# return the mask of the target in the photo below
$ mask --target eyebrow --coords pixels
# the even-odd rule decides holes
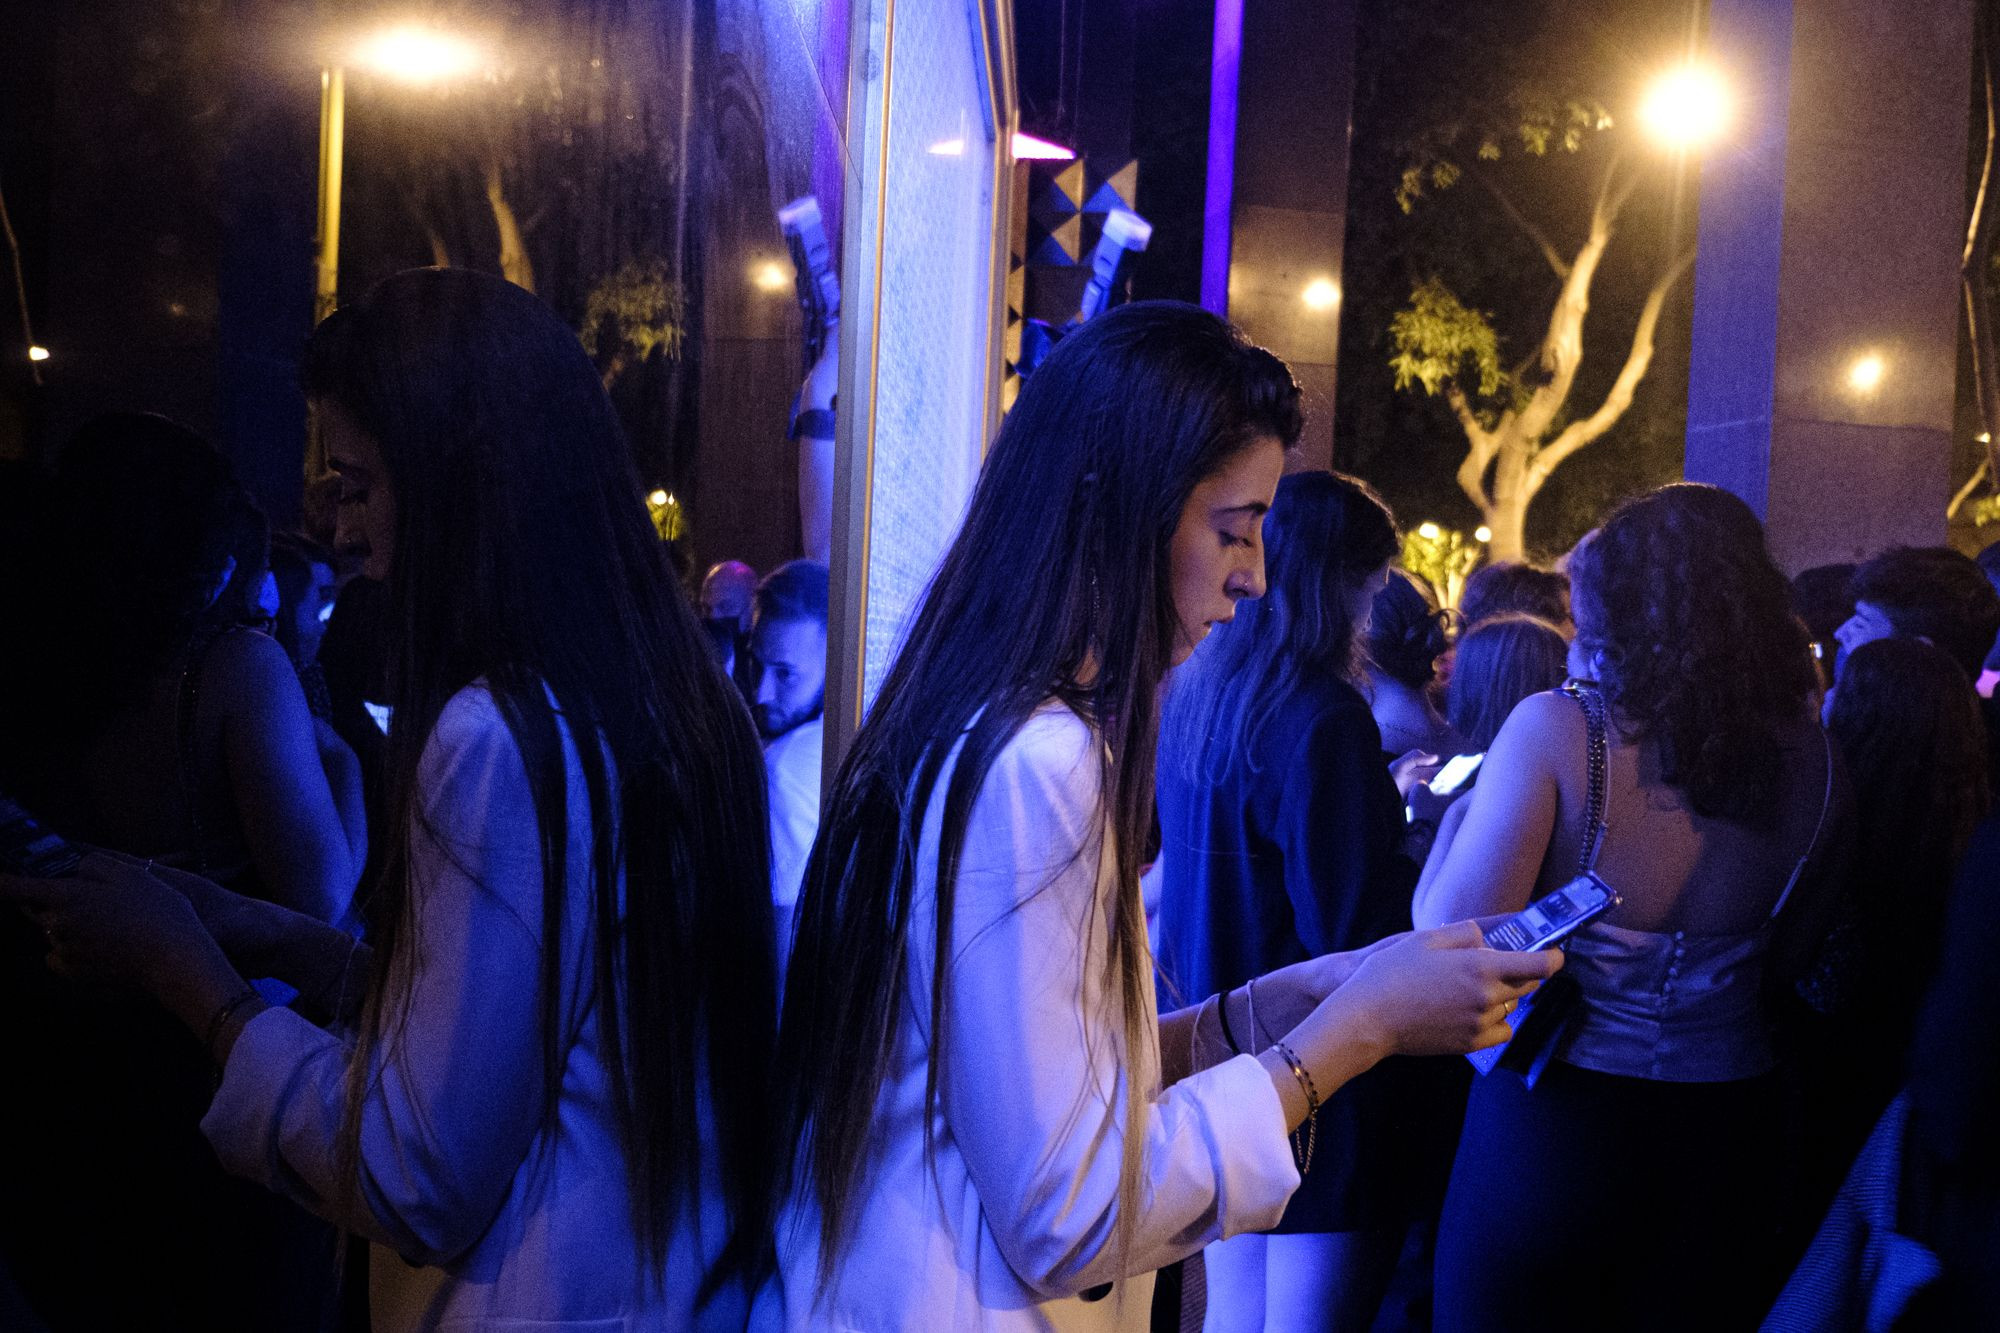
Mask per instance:
[[[1219,508],[1212,511],[1217,517],[1241,513],[1255,517],[1267,514],[1271,506],[1260,501],[1253,501],[1248,503]]]

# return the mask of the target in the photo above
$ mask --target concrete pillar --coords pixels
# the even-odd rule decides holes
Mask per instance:
[[[1205,211],[1203,304],[1226,313],[1254,340],[1287,359],[1305,392],[1306,419],[1300,462],[1307,467],[1331,467],[1335,378],[1352,100],[1355,0],[1217,0],[1209,149],[1208,205]]]
[[[1866,556],[1890,544],[1937,544],[1944,541],[1955,383],[1959,258],[1963,242],[1972,16],[1970,0],[1713,0],[1708,33],[1710,52],[1736,96],[1733,129],[1703,162],[1686,442],[1686,475],[1736,491],[1766,518],[1774,556],[1787,571]]]

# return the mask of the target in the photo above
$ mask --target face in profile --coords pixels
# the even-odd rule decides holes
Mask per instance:
[[[315,417],[328,462],[337,479],[335,549],[360,561],[363,576],[378,580],[387,579],[394,551],[396,503],[378,442],[335,402],[324,400],[314,403]]]
[[[1262,596],[1265,589],[1263,523],[1275,496],[1284,463],[1284,447],[1276,437],[1264,437],[1236,453],[1193,488],[1171,540],[1170,569],[1174,611],[1179,625],[1171,661],[1174,666],[1184,662],[1215,625],[1232,620],[1238,600]]]
[[[753,715],[764,738],[773,740],[818,715],[822,710],[825,679],[826,634],[824,626],[808,618],[759,619],[751,632],[754,684]]]
[[[290,611],[292,632],[298,647],[300,661],[308,663],[315,660],[333,610],[337,589],[334,571],[325,564],[314,561],[309,567],[308,583],[298,602]]]

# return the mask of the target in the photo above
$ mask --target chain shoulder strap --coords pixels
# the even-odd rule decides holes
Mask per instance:
[[[1605,705],[1599,690],[1570,680],[1561,690],[1576,702],[1584,715],[1587,731],[1587,791],[1586,822],[1579,848],[1578,873],[1583,874],[1594,868],[1607,828],[1606,812],[1608,799],[1608,730]]]

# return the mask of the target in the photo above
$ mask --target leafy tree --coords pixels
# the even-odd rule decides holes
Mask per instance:
[[[1659,321],[1668,296],[1693,261],[1692,247],[1671,255],[1657,270],[1643,301],[1621,368],[1600,401],[1584,416],[1572,416],[1570,400],[1585,355],[1584,334],[1593,284],[1633,194],[1656,170],[1617,147],[1602,147],[1616,127],[1611,113],[1596,100],[1516,90],[1494,121],[1453,120],[1431,125],[1410,140],[1396,201],[1409,214],[1429,195],[1471,182],[1480,187],[1494,212],[1532,244],[1558,285],[1535,343],[1518,363],[1505,367],[1492,314],[1468,305],[1436,273],[1415,284],[1408,303],[1392,317],[1389,329],[1395,387],[1443,398],[1466,440],[1455,481],[1492,530],[1491,555],[1504,561],[1524,556],[1527,509],[1558,466],[1605,435],[1626,412],[1652,361]],[[1556,153],[1601,158],[1581,243],[1563,246],[1514,197],[1499,173],[1511,150],[1516,157],[1544,158]]]
[[[586,352],[598,363],[606,388],[611,388],[628,368],[643,363],[657,351],[670,360],[679,357],[685,334],[683,293],[664,260],[632,261],[597,283],[587,297],[579,335]]]

